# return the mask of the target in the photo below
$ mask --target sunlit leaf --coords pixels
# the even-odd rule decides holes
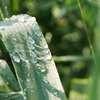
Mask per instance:
[[[35,18],[27,15],[20,15],[18,16],[14,16],[6,21],[0,22],[0,27],[2,27],[1,32],[1,39],[5,46],[4,50],[5,49],[8,51],[11,62],[15,70],[16,75],[18,80],[19,86],[20,84],[21,91],[23,91],[23,94],[24,100],[54,100],[52,99],[61,100],[66,100],[66,99],[59,77],[53,60],[49,49],[48,48],[48,44],[47,46],[46,42],[38,25]]]

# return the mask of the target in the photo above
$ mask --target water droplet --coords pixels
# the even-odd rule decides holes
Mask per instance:
[[[45,54],[49,53],[49,50],[48,49],[43,51],[45,52],[43,53],[47,53]]]
[[[34,34],[38,34],[38,31],[34,31]]]
[[[23,17],[19,17],[18,20],[20,22],[25,22],[25,19]]]
[[[47,70],[45,69],[41,69],[41,72],[45,72]]]
[[[20,49],[21,52],[22,50],[22,52],[26,50]]]
[[[23,90],[26,91],[26,89]]]
[[[0,27],[0,30],[4,30],[4,28],[2,27]]]
[[[18,50],[16,49],[13,50],[16,52],[18,52]]]
[[[32,59],[32,63],[37,63],[37,59],[34,59],[33,61]]]
[[[26,92],[24,92],[24,95],[26,95]]]
[[[36,48],[34,47],[36,46],[32,45],[29,47],[33,50]]]
[[[28,99],[26,98],[28,97],[24,96],[24,100]]]
[[[23,82],[25,82],[21,79],[20,77],[20,81]]]
[[[56,96],[57,94],[57,92],[52,93]]]
[[[51,60],[52,59],[51,55],[47,55],[46,58],[47,60]]]
[[[27,82],[30,82],[30,79],[27,78]]]
[[[46,72],[46,67],[44,63],[42,62],[38,62],[37,65],[40,71],[42,72]]]
[[[17,56],[13,56],[14,61],[16,62],[20,62],[20,58]]]
[[[30,61],[27,59],[22,60],[25,61],[27,63]]]
[[[49,82],[45,79],[42,80],[46,83],[47,83]]]
[[[44,47],[44,48],[48,48],[48,47],[47,43]]]
[[[32,52],[33,57],[36,57],[36,53],[34,52]]]
[[[32,44],[36,43],[35,42],[30,36],[29,41],[29,43]]]

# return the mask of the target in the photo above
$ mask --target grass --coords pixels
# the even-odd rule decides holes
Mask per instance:
[[[59,78],[58,73],[57,71],[50,52],[47,45],[45,40],[39,27],[34,17],[31,17],[27,15],[21,15],[13,17],[5,21],[0,22],[0,26],[2,26],[1,32],[0,36],[1,35],[0,39],[1,41],[1,46],[0,44],[1,51],[7,60],[7,63],[2,60],[1,61],[1,69],[0,73],[2,78],[6,81],[8,88],[9,88],[13,91],[9,93],[7,92],[6,94],[2,92],[1,92],[0,96],[1,100],[3,100],[4,97],[5,99],[6,100],[14,99],[12,100],[19,98],[19,100],[50,100],[48,99],[54,100],[52,99],[61,100],[66,100],[66,97]],[[10,69],[10,71],[5,70],[9,68],[10,65],[10,68],[14,70],[12,74]],[[8,62],[9,66],[7,64]],[[17,91],[15,90],[18,89]],[[9,56],[8,54],[9,52]]]
[[[0,31],[0,54],[1,58],[0,63],[0,76],[1,74],[0,80],[2,84],[1,85],[5,90],[6,91],[0,92],[0,100],[34,100],[55,100],[53,99],[60,100],[66,100],[66,97],[57,71],[54,63],[51,57],[50,58],[51,55],[50,50],[49,52],[44,38],[37,24],[35,24],[35,27],[30,25],[29,20],[31,17],[27,15],[20,15],[15,17],[17,20],[14,19],[14,17],[8,19],[8,20],[1,22],[0,23],[1,30]],[[68,81],[69,77],[67,76],[73,76],[73,73],[69,70],[61,69],[60,71],[64,70],[63,71],[65,75],[63,78],[64,82],[65,82],[63,86],[67,95],[68,100],[81,100],[79,99],[86,100],[100,100],[100,96],[99,95],[100,91],[99,87],[99,81],[100,77],[99,72],[100,60],[99,62],[100,57],[99,48],[100,38],[99,31],[100,33],[99,27],[100,29],[100,20],[98,20],[98,26],[97,24],[98,30],[96,34],[94,48],[93,45],[92,40],[87,25],[86,20],[80,0],[76,0],[80,11],[81,18],[82,18],[85,31],[88,42],[88,44],[90,48],[91,54],[90,56],[76,56],[71,55],[63,56],[53,56],[53,58],[56,63],[60,63],[73,62],[74,64],[72,70],[77,69],[78,72],[79,68],[83,68],[82,64],[83,65],[82,61],[92,60],[91,69],[89,70],[89,74],[87,78],[85,79],[73,78],[72,80]],[[0,10],[1,20],[3,20],[7,17],[9,17],[8,14],[7,9],[5,9],[5,5],[3,0],[1,0],[0,3]],[[45,49],[48,51],[45,51],[43,47],[44,43],[46,45]],[[37,34],[37,31],[40,35],[35,37],[35,34]],[[98,11],[98,19],[100,15],[100,11]],[[37,41],[35,43],[35,48],[34,46],[34,42],[33,40]],[[35,53],[31,53],[35,50],[33,49],[36,48]],[[4,90],[0,86],[0,91]],[[17,19],[21,16],[22,16],[21,19]],[[67,87],[66,84],[70,84]],[[19,23],[18,25],[18,20],[20,21]],[[31,44],[31,41],[33,45],[29,45]],[[45,52],[48,54],[43,54]],[[46,57],[48,59],[45,61]],[[25,20],[22,18],[25,17]],[[9,20],[11,19],[12,21]],[[29,38],[32,37],[31,39]],[[31,74],[30,76],[28,75]],[[26,88],[29,87],[28,89]]]

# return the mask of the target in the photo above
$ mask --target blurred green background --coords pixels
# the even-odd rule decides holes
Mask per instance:
[[[8,8],[9,16],[20,14],[28,14],[32,16],[36,17],[38,23],[41,28],[41,29],[48,44],[52,54],[58,70],[64,89],[68,98],[68,100],[86,100],[87,97],[86,92],[87,86],[92,67],[93,67],[93,62],[91,54],[91,49],[90,51],[89,45],[84,26],[84,24],[81,17],[80,9],[79,9],[77,0],[4,0]],[[96,29],[97,13],[98,8],[97,5],[96,0],[80,0],[80,1],[84,15],[85,20],[89,33],[90,38],[93,44],[96,36],[97,28]]]

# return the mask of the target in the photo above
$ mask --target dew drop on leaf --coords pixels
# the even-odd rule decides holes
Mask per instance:
[[[33,50],[36,48],[34,47],[36,46],[32,45],[29,47]]]
[[[30,82],[30,80],[31,79],[27,78],[27,82]]]
[[[24,100],[28,99],[26,98],[28,97],[24,96]]]
[[[51,60],[52,59],[51,55],[47,55],[46,58],[47,60]]]
[[[32,52],[33,57],[36,57],[36,53],[34,52]]]
[[[16,62],[20,62],[20,58],[17,56],[13,56],[14,61]]]
[[[46,83],[47,83],[49,82],[45,79],[42,80]]]
[[[38,34],[38,32],[36,31],[34,31],[34,34]]]
[[[27,63],[30,61],[27,59],[22,60],[25,61]]]
[[[26,91],[26,89],[23,90]]]
[[[29,43],[32,44],[36,43],[35,42],[30,36],[29,41]]]
[[[33,59],[32,62],[33,63],[37,63],[37,59]]]
[[[43,51],[45,52],[43,53],[47,53],[45,54],[49,53],[49,50],[48,49]]]
[[[18,20],[20,22],[25,22],[25,19],[23,17],[19,17]]]
[[[44,47],[44,48],[48,48],[48,47],[47,43]]]
[[[47,70],[45,69],[41,69],[41,72],[45,72]]]
[[[26,92],[24,92],[24,95],[26,95]]]
[[[18,50],[16,49],[13,50],[16,52],[18,52]]]
[[[20,81],[23,82],[25,82],[21,79],[20,77]]]
[[[52,93],[56,96],[57,94],[57,92]]]

